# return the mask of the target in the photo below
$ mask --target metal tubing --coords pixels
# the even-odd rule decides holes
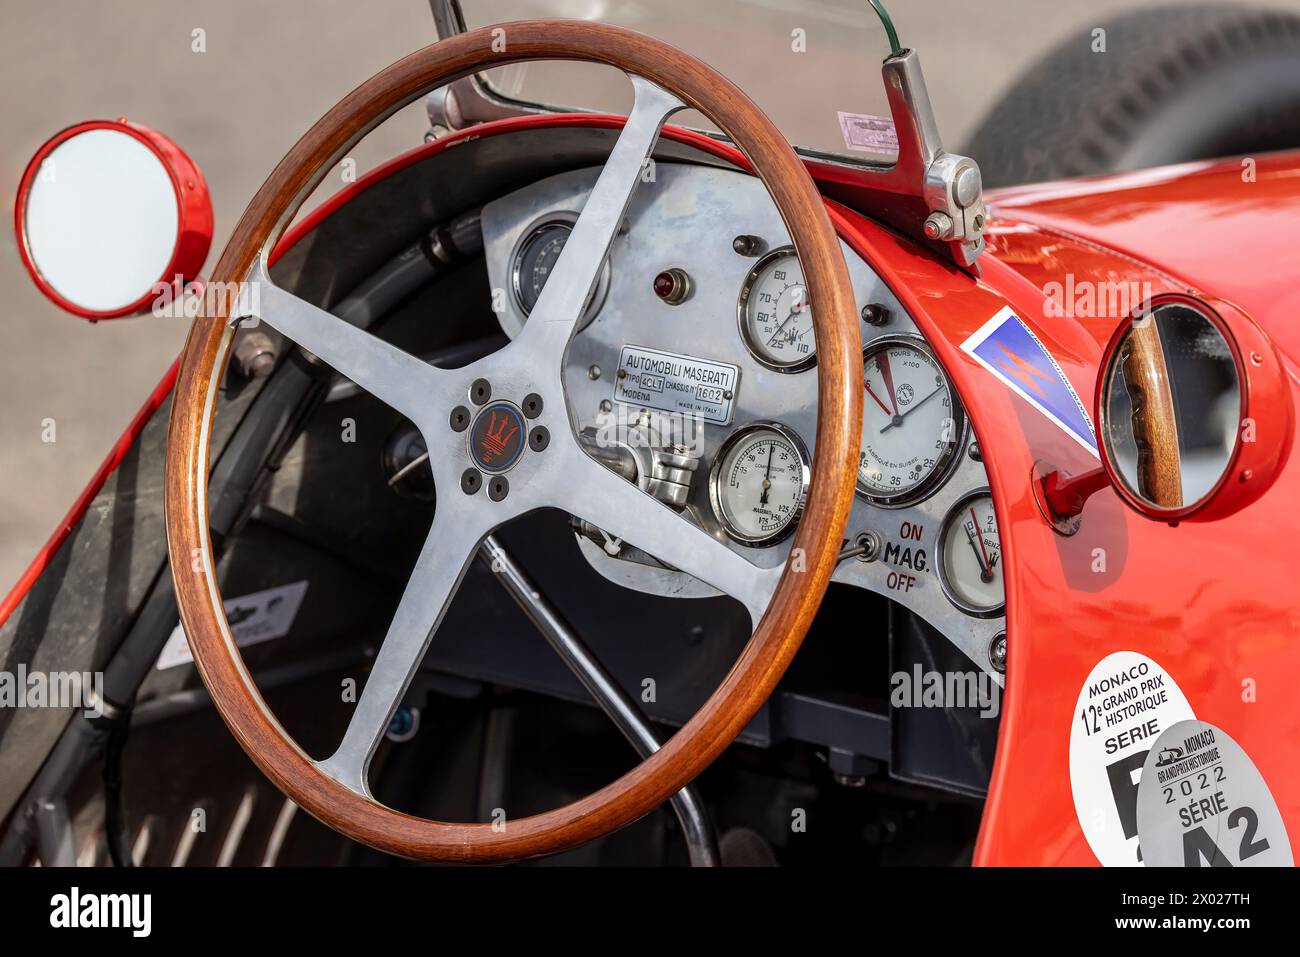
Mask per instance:
[[[661,743],[636,705],[509,554],[495,536],[489,535],[480,547],[479,556],[493,571],[517,603],[642,758],[646,758],[659,749]],[[687,785],[670,800],[682,827],[692,866],[719,866],[719,855],[714,831],[698,793],[693,786]]]

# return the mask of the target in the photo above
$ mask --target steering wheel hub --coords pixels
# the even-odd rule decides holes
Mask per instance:
[[[468,449],[470,457],[476,467],[487,474],[499,474],[509,471],[522,458],[526,445],[525,436],[527,425],[522,411],[511,402],[504,400],[494,400],[480,409],[468,431]]]

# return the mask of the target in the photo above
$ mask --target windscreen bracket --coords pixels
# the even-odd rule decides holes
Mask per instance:
[[[824,193],[915,239],[963,269],[974,270],[984,247],[984,230],[987,218],[980,170],[974,159],[944,150],[917,52],[911,49],[897,49],[883,61],[881,71],[899,150],[893,165],[864,161],[855,163],[843,157],[795,148],[813,167]],[[471,75],[430,93],[425,102],[431,126],[429,139],[482,122],[525,115],[587,111],[526,103],[501,96],[476,76]],[[467,31],[458,0],[429,0],[439,39]]]

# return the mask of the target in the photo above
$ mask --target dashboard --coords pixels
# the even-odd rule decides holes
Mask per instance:
[[[648,166],[567,352],[564,374],[573,424],[588,452],[763,569],[786,563],[807,490],[816,429],[817,385],[812,309],[786,229],[760,180],[732,170],[664,162]],[[1001,685],[1006,657],[1003,569],[997,523],[979,448],[956,392],[914,321],[868,264],[845,246],[863,338],[864,421],[855,500],[834,581],[885,595],[925,620]],[[594,167],[552,176],[485,205],[481,221],[494,312],[507,336],[520,332],[598,175]],[[579,541],[585,559],[604,577],[640,591],[670,598],[716,595],[710,587],[589,525],[578,523]]]

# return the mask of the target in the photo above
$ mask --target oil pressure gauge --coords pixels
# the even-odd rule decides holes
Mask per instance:
[[[753,356],[763,365],[781,372],[798,372],[815,364],[816,349],[812,313],[802,271],[793,247],[786,246],[774,250],[759,259],[746,278],[738,298],[738,320],[742,339]]]
[[[1002,552],[992,499],[988,491],[979,491],[961,499],[948,514],[941,533],[939,567],[941,584],[949,599],[961,610],[982,617],[992,617],[1002,611],[1005,601]]]
[[[718,520],[731,539],[752,546],[775,544],[791,532],[803,507],[809,484],[809,469],[806,449],[796,433],[777,422],[762,422],[745,427],[728,438],[719,450],[711,471],[709,485],[711,505]]]

